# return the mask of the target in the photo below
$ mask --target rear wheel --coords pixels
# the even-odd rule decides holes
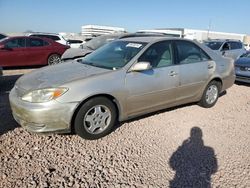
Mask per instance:
[[[100,138],[110,133],[116,121],[117,114],[115,106],[112,101],[104,97],[97,97],[89,100],[81,106],[81,107],[76,115],[74,123],[74,128],[76,133],[81,137],[85,139],[89,139],[91,140]]]
[[[60,56],[57,54],[53,54],[49,56],[47,62],[48,60],[47,64],[48,62],[48,65],[52,65],[59,64],[61,61]]]
[[[202,99],[201,99],[199,104],[203,107],[208,108],[213,107],[216,103],[218,99],[220,93],[221,87],[221,83],[216,81],[211,81],[207,86],[203,94]]]

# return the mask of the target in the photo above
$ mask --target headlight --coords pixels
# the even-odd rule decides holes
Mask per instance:
[[[45,88],[47,89],[35,90],[24,95],[21,99],[24,101],[26,101],[34,103],[40,103],[47,102],[51,100],[55,99],[63,95],[68,89],[66,88]]]

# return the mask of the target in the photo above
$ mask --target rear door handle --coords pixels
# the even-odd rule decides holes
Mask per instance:
[[[208,65],[208,69],[211,69],[215,66],[212,65]]]
[[[177,75],[178,75],[175,71],[171,71],[169,74],[169,76],[173,76],[173,77]]]

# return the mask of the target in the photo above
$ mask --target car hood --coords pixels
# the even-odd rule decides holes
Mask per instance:
[[[246,57],[241,57],[243,58],[239,58],[235,63],[237,65],[250,65],[250,58]]]
[[[73,59],[79,57],[83,57],[92,52],[94,51],[89,49],[74,48],[70,48],[68,49],[67,49],[61,57],[62,60]]]
[[[22,90],[28,91],[45,88],[49,88],[58,87],[64,84],[81,79],[111,71],[113,70],[111,70],[95,67],[88,65],[79,63],[76,61],[71,61],[73,62],[58,64],[60,65],[49,66],[36,70],[30,73],[26,74],[19,78],[17,82],[16,83],[16,87],[18,88],[22,88]]]

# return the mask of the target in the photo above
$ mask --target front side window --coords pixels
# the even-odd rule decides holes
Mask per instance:
[[[230,50],[230,46],[228,42],[227,42],[223,45],[222,50],[223,51],[225,51]]]
[[[159,42],[154,44],[147,49],[139,59],[138,61],[141,62],[149,62],[153,68],[160,67],[165,67],[171,65],[172,65],[173,61],[172,48],[171,42],[167,41],[162,41],[164,42]]]
[[[178,57],[178,62],[181,64],[186,64],[199,62],[203,61],[207,61],[211,59],[210,58],[201,48],[194,44],[188,41],[176,41],[175,43],[176,45]]]
[[[140,42],[120,41],[115,41],[105,45],[82,59],[82,63],[87,64],[98,67],[103,68],[110,69],[114,69],[112,70],[118,69],[124,66],[134,57],[138,54],[138,52],[142,50],[146,44],[147,43]]]
[[[17,39],[12,39],[5,43],[5,46],[9,48],[20,48],[25,47],[25,38],[15,38]]]

